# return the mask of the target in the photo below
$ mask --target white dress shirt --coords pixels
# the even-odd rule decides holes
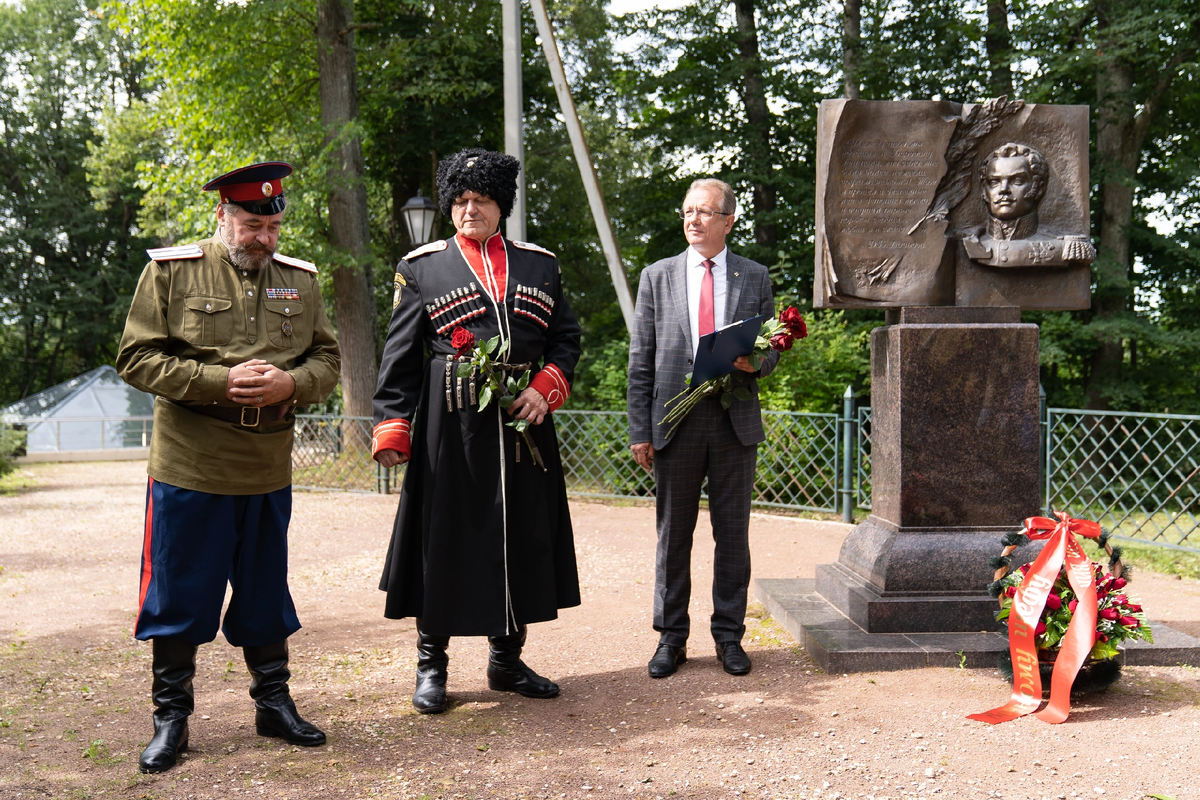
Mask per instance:
[[[706,270],[702,263],[706,259],[690,246],[686,249],[686,275],[689,321],[694,357],[698,347],[699,333],[699,306],[702,283]],[[714,330],[720,329],[725,323],[725,311],[727,280],[726,264],[728,249],[725,248],[712,259]]]

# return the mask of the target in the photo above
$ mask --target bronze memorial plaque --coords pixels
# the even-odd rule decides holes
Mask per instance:
[[[1090,305],[1090,265],[1096,255],[1089,236],[1088,107],[1031,104],[999,98],[979,105],[937,101],[877,101],[827,100],[819,106],[814,305],[820,309],[915,306],[1012,307],[1047,310],[1082,309]]]

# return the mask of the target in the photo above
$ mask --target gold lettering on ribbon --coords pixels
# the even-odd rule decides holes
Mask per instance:
[[[1038,669],[1038,663],[1036,655],[1027,651],[1021,650],[1016,653],[1016,659],[1014,663],[1014,693],[1020,695],[1022,700],[1026,702],[1032,702],[1035,689],[1034,671]]]
[[[1033,573],[1028,577],[1025,584],[1021,586],[1014,600],[1014,605],[1021,619],[1031,623],[1039,617],[1054,580],[1038,573]]]

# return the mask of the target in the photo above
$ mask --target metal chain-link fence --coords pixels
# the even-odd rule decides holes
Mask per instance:
[[[1048,409],[1046,423],[1046,509],[1066,511],[1073,516],[1095,520],[1119,538],[1200,551],[1200,521],[1197,516],[1197,477],[1200,473],[1200,417],[1196,416],[1056,409]]]
[[[1046,511],[1061,510],[1099,522],[1121,538],[1200,552],[1200,511],[1197,507],[1197,483],[1200,478],[1200,416],[1053,409],[1045,410],[1043,464]],[[765,441],[759,446],[754,505],[845,514],[841,492],[860,510],[872,507],[871,458],[871,408],[855,407],[849,394],[844,415],[764,411]],[[559,410],[554,415],[568,492],[582,496],[618,498],[653,498],[654,477],[637,466],[628,450],[625,412]],[[297,488],[388,493],[398,487],[404,470],[380,468],[370,457],[371,418],[305,415],[297,416],[292,479]],[[3,423],[28,432],[25,452],[31,457],[145,447],[153,429],[152,417],[43,420],[13,418]]]

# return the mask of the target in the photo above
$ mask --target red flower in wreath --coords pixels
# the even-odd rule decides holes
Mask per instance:
[[[451,336],[451,346],[457,350],[459,356],[465,356],[475,347],[475,338],[473,334],[462,326],[456,326],[453,330]]]

